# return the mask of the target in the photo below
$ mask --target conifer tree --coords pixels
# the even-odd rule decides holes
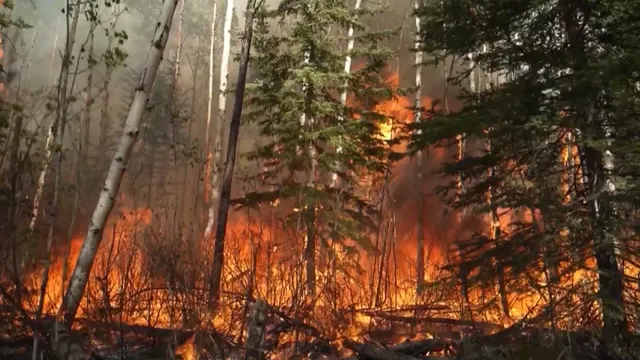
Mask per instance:
[[[512,209],[517,211],[492,239],[482,235],[480,228],[472,239],[462,239],[463,256],[459,265],[473,274],[469,279],[472,284],[483,286],[501,276],[512,293],[519,293],[531,288],[532,279],[539,281],[537,287],[552,287],[550,277],[558,277],[561,287],[554,290],[598,299],[601,305],[604,338],[611,342],[627,331],[623,275],[621,259],[636,258],[635,244],[623,229],[629,228],[636,220],[629,204],[637,202],[634,155],[628,151],[638,135],[629,119],[638,116],[637,87],[639,73],[629,70],[637,66],[638,52],[634,44],[640,32],[633,24],[632,14],[638,10],[638,3],[610,0],[597,2],[547,1],[538,2],[516,1],[509,2],[467,0],[463,1],[429,1],[419,12],[424,24],[421,35],[423,49],[428,53],[460,58],[473,53],[474,67],[501,80],[490,86],[482,86],[475,92],[462,92],[463,108],[450,114],[435,114],[433,120],[419,124],[420,134],[414,137],[414,150],[430,144],[448,144],[459,134],[464,134],[469,148],[464,158],[447,163],[441,169],[446,175],[465,178],[465,190],[457,200],[445,195],[455,188],[455,184],[440,189],[454,206],[474,209],[475,213],[485,217],[499,210]],[[593,260],[592,276],[597,282],[596,290],[580,285],[569,286],[569,279]],[[571,317],[567,296],[555,303],[547,299],[547,312]],[[462,71],[452,82],[465,87],[470,70]],[[578,148],[578,155],[570,161],[562,161],[566,148]],[[492,201],[485,201],[488,190]],[[569,177],[572,183],[561,186]]]
[[[316,259],[320,248],[329,251],[328,243],[339,243],[345,246],[354,246],[345,240],[350,239],[367,247],[366,232],[360,231],[362,225],[371,225],[370,217],[375,209],[363,199],[357,185],[359,177],[384,172],[387,153],[378,126],[387,119],[375,111],[375,105],[381,101],[390,99],[395,93],[384,83],[383,70],[392,53],[378,43],[394,32],[373,32],[364,26],[360,19],[379,13],[381,9],[363,8],[356,10],[347,2],[331,0],[312,0],[302,1],[284,0],[275,11],[263,9],[257,16],[257,27],[255,40],[255,55],[252,61],[256,83],[251,86],[248,119],[259,126],[261,135],[266,143],[257,147],[250,155],[251,159],[259,158],[265,165],[259,175],[264,181],[266,190],[247,194],[243,199],[245,206],[278,200],[291,210],[288,217],[294,230],[300,224],[298,235],[305,237],[304,254],[307,293],[313,294],[316,286]],[[355,63],[363,65],[360,69],[349,73],[344,71],[345,52],[340,50],[340,43],[345,43],[350,25],[354,27],[356,48],[350,51]],[[275,19],[290,22],[289,29],[276,35],[271,32],[268,24]],[[341,102],[340,95],[346,84],[350,101]],[[341,187],[331,187],[331,178],[337,172]],[[329,259],[331,254],[323,253]]]

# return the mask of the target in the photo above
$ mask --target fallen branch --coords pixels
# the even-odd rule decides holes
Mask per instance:
[[[366,359],[375,360],[434,360],[441,359],[446,360],[451,358],[428,356],[414,356],[392,350],[392,347],[388,348],[372,345],[374,344],[362,344],[348,339],[343,341],[343,345],[347,348],[353,351]],[[359,359],[359,357],[352,357],[344,360],[352,360]]]
[[[453,319],[447,318],[425,317],[424,318],[412,316],[405,316],[382,313],[370,313],[369,316],[376,317],[390,321],[416,324],[417,323],[421,323],[440,324],[464,327],[474,327],[485,330],[500,330],[505,329],[500,325],[495,323],[466,320]]]
[[[453,345],[457,345],[457,342],[451,341],[446,341],[438,339],[423,339],[425,340],[413,341],[409,341],[392,346],[388,347],[390,351],[411,355],[415,355],[424,354],[430,352],[440,352],[444,351]]]

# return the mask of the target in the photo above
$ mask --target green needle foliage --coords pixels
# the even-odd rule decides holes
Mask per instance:
[[[264,189],[246,195],[242,201],[245,206],[256,206],[265,202],[278,200],[289,209],[294,229],[302,214],[307,232],[312,230],[318,242],[356,240],[360,245],[368,246],[364,229],[372,227],[375,208],[365,198],[365,192],[357,184],[365,177],[383,173],[387,168],[388,145],[380,135],[380,124],[389,120],[375,110],[376,104],[393,98],[396,92],[385,83],[385,67],[393,52],[379,44],[393,35],[394,31],[380,32],[371,31],[360,21],[365,17],[378,15],[382,9],[362,9],[355,11],[347,2],[330,0],[296,1],[284,1],[274,10],[261,9],[258,15],[252,62],[252,69],[256,81],[248,87],[249,97],[246,120],[257,126],[263,143],[249,155],[250,159],[258,159],[265,165],[258,176],[264,183]],[[350,52],[357,69],[347,74],[344,70],[348,27],[354,26],[356,47]],[[339,97],[346,85],[350,100],[344,106]],[[338,173],[339,186],[331,186],[331,176]],[[279,27],[286,23],[285,31]]]
[[[502,218],[502,229],[497,239],[487,235],[486,224],[475,229],[476,236],[458,239],[462,254],[456,267],[469,273],[469,283],[487,289],[503,272],[510,290],[510,298],[532,292],[541,296],[546,318],[555,324],[600,325],[587,315],[593,300],[599,301],[604,325],[604,337],[611,339],[626,331],[635,297],[624,292],[638,286],[625,281],[621,267],[626,265],[627,275],[635,276],[630,262],[637,262],[637,235],[631,230],[637,222],[636,209],[638,201],[638,98],[640,75],[638,71],[640,30],[637,19],[640,1],[447,0],[424,2],[418,13],[424,21],[421,37],[423,49],[440,60],[446,57],[460,59],[460,70],[451,80],[453,85],[468,88],[470,62],[466,56],[473,52],[475,68],[480,71],[479,92],[462,91],[462,108],[450,114],[434,114],[433,119],[420,124],[422,133],[413,137],[413,151],[434,143],[449,147],[456,135],[464,133],[468,150],[461,161],[450,161],[439,170],[448,177],[463,176],[465,192],[458,197],[452,195],[456,182],[439,190],[452,206],[473,210],[473,216],[486,219],[490,213],[515,208],[517,215]],[[587,269],[593,276],[577,284],[568,280],[580,269]],[[568,152],[577,151],[577,156],[562,156]],[[575,305],[586,312],[575,311]]]

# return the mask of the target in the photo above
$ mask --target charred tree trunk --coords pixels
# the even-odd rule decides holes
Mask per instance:
[[[95,209],[69,284],[62,305],[58,311],[59,315],[63,315],[66,322],[72,323],[79,307],[103,233],[105,224],[112,209],[130,156],[139,133],[141,120],[167,41],[178,0],[164,0],[163,5],[162,17],[157,24],[140,80],[136,88],[134,99],[129,111],[123,134],[117,150],[111,163],[110,168]]]
[[[263,342],[266,324],[266,303],[261,300],[257,300],[254,305],[252,311],[246,344],[245,345],[245,360],[264,360],[264,351],[262,348],[262,342]]]
[[[587,145],[582,147],[581,160],[587,193],[586,194],[592,219],[593,235],[593,244],[599,282],[599,295],[603,316],[603,336],[607,341],[614,342],[629,330],[624,307],[623,274],[619,267],[616,249],[617,235],[615,204],[608,198],[616,192],[612,177],[614,168],[613,157],[609,149],[602,150]],[[588,27],[581,23],[583,15],[587,10],[582,3],[566,0],[562,0],[558,4],[571,53],[574,57],[575,69],[584,72],[588,67],[587,46],[588,40],[584,30]],[[607,123],[606,115],[596,107],[597,99],[607,89],[590,88],[591,93],[586,101],[575,106],[576,111],[590,128],[585,128],[583,142],[604,141],[610,146],[612,139],[612,130]]]
[[[242,113],[252,39],[256,0],[249,0],[247,3],[244,35],[242,39],[241,52],[240,60],[236,85],[236,90],[230,123],[229,136],[226,158],[223,174],[219,206],[216,227],[212,272],[209,291],[210,307],[214,309],[219,300],[222,274],[224,262],[225,240],[229,209],[231,204],[231,192],[233,181],[233,175],[236,159],[237,144],[240,130],[240,122]]]
[[[305,259],[306,286],[307,294],[312,298],[316,293],[316,255],[315,257],[316,249],[316,234],[315,219],[316,215],[315,212],[315,204],[309,204],[308,208],[305,212],[306,229],[307,229],[305,249],[304,255]]]

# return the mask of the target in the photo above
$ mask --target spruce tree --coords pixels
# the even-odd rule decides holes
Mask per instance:
[[[394,91],[384,83],[384,69],[393,52],[378,44],[394,32],[374,32],[363,26],[362,19],[380,12],[381,9],[364,8],[356,11],[344,1],[328,0],[311,0],[301,1],[285,0],[274,10],[262,9],[256,17],[255,51],[252,64],[255,83],[250,87],[247,120],[257,125],[262,141],[250,155],[249,159],[258,159],[265,164],[258,176],[264,183],[264,189],[247,194],[242,198],[245,205],[252,206],[277,200],[288,209],[289,228],[298,229],[297,236],[305,239],[304,254],[307,293],[315,293],[317,256],[331,261],[330,244],[334,243],[349,248],[357,245],[368,247],[365,230],[371,225],[375,209],[366,201],[358,184],[359,178],[383,173],[386,166],[386,144],[380,135],[380,124],[388,120],[375,110],[375,105],[394,96]],[[347,74],[344,70],[346,36],[350,24],[354,25],[356,47],[351,52],[355,63],[363,66],[358,70]],[[350,100],[344,106],[339,97],[346,83]],[[288,23],[286,30],[271,31],[270,23]],[[331,176],[338,172],[340,187],[331,186]]]
[[[549,315],[566,315],[565,320],[577,312],[570,309],[571,294],[579,293],[585,308],[590,306],[588,299],[597,299],[601,305],[604,339],[614,340],[627,330],[623,277],[622,259],[635,259],[634,238],[624,231],[635,223],[632,210],[637,200],[635,151],[630,151],[637,135],[633,121],[638,115],[638,72],[630,70],[637,67],[638,53],[636,44],[640,30],[634,25],[633,14],[638,12],[638,2],[610,0],[597,2],[444,0],[426,2],[419,12],[424,22],[421,37],[423,49],[438,60],[447,57],[460,59],[460,69],[468,69],[470,53],[475,67],[482,74],[477,93],[463,92],[461,109],[450,114],[435,114],[432,120],[420,124],[421,134],[414,137],[414,150],[433,144],[447,144],[459,134],[466,134],[469,150],[461,160],[448,162],[440,170],[448,176],[463,176],[466,191],[457,199],[446,195],[456,184],[439,189],[453,206],[475,209],[475,216],[483,216],[499,210],[512,209],[519,211],[503,228],[497,239],[488,239],[484,225],[477,227],[473,239],[458,239],[463,250],[458,266],[473,274],[469,281],[477,286],[486,287],[498,278],[498,269],[502,270],[512,294],[538,290]],[[591,267],[596,288],[579,284],[569,285],[569,279],[580,270]],[[462,70],[451,81],[466,88],[470,70]],[[490,189],[492,193],[491,207],[487,206],[486,194]],[[486,142],[491,144],[489,151],[483,147]]]

